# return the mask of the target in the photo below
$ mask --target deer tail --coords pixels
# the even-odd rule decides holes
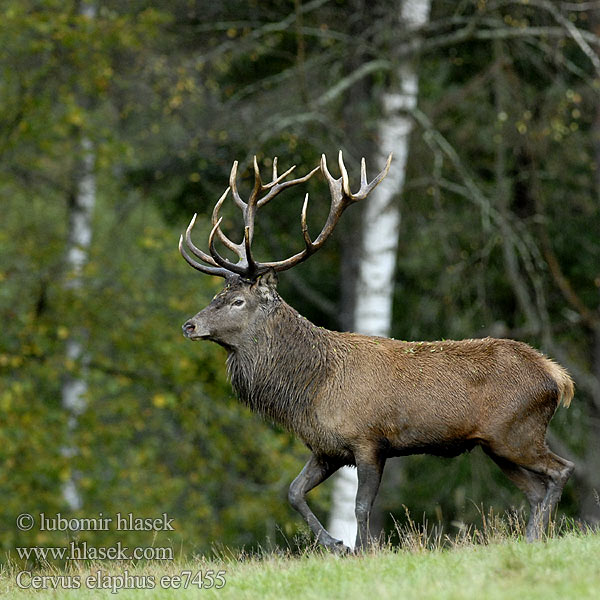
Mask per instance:
[[[556,383],[558,387],[558,406],[561,402],[565,408],[569,407],[574,394],[574,383],[568,372],[561,366],[550,359],[546,358],[546,367],[549,374]]]

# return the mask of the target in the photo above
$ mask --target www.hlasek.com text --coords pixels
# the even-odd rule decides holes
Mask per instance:
[[[42,546],[32,547],[16,547],[18,558],[24,560],[35,559],[42,562],[54,560],[63,561],[106,560],[126,561],[135,560],[161,560],[172,561],[174,557],[173,547],[160,547],[154,546],[129,548],[118,541],[115,545],[107,547],[100,547],[89,545],[86,541],[78,542],[71,541],[67,546],[57,547]]]

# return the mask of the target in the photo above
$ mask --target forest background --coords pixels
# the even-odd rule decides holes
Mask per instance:
[[[181,336],[181,323],[208,303],[223,281],[191,271],[177,252],[178,237],[198,211],[197,245],[206,241],[211,208],[226,187],[233,160],[239,160],[241,191],[250,192],[252,155],[267,174],[276,155],[282,170],[295,163],[303,175],[326,153],[333,171],[341,147],[353,181],[357,181],[360,156],[365,156],[372,175],[381,168],[382,99],[398,82],[398,65],[411,64],[419,79],[418,104],[402,108],[412,127],[404,184],[392,200],[401,216],[393,284],[392,336],[413,341],[501,335],[527,341],[568,367],[578,387],[571,409],[558,411],[550,430],[549,445],[578,466],[561,502],[560,513],[591,523],[600,521],[600,325],[600,2],[433,0],[427,22],[413,28],[401,20],[401,3],[357,0],[132,1],[3,0],[0,27],[0,544],[5,553],[19,545],[62,545],[65,532],[18,530],[14,520],[21,513],[90,517],[126,513],[150,518],[166,513],[176,521],[168,542],[185,554],[219,547],[290,546],[303,524],[286,502],[287,489],[309,452],[280,428],[263,422],[237,402],[226,379],[225,351],[206,342],[192,345]],[[497,512],[525,505],[522,496],[481,452],[451,460],[420,456],[398,459],[388,466],[378,501],[376,525],[389,533],[407,510],[452,532],[478,520],[490,506]],[[334,237],[315,257],[280,277],[280,295],[314,323],[334,329],[350,329],[364,208],[357,204],[347,212]],[[311,193],[309,227],[319,231],[329,205],[326,184],[313,178],[305,189],[280,198],[261,215],[255,245],[261,258],[284,258],[302,247],[299,217],[305,190]],[[310,494],[317,513],[325,517],[331,505],[330,483]],[[148,543],[148,532],[118,532],[125,546]],[[114,531],[79,534],[99,546],[114,541]],[[230,211],[224,226],[239,232],[239,216]]]

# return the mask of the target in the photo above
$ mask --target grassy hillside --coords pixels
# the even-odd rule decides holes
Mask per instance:
[[[66,591],[69,580],[32,580],[29,575],[21,575],[21,585],[41,585],[45,590],[21,589],[16,585],[17,567],[7,568],[0,575],[0,594],[13,598],[116,598],[126,600],[162,598],[251,599],[352,599],[356,598],[409,599],[533,599],[554,600],[598,598],[600,587],[600,534],[569,534],[543,543],[527,544],[521,541],[508,540],[488,545],[467,544],[444,550],[382,550],[363,556],[338,557],[316,551],[298,557],[267,555],[261,558],[242,557],[212,561],[201,559],[194,562],[138,565],[107,563],[61,571],[49,569],[36,574],[50,576],[70,576],[81,581],[80,590]],[[115,594],[109,589],[92,589],[87,577],[106,586],[120,587],[126,574],[130,577],[129,585],[147,588],[154,580],[154,589],[121,589]],[[214,580],[220,589],[198,589],[199,579],[192,579],[200,570],[206,583],[209,569],[223,576]],[[185,585],[186,571],[190,572],[190,580]],[[178,582],[177,577],[183,574],[183,580]]]

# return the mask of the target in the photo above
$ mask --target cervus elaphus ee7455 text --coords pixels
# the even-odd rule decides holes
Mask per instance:
[[[434,342],[410,342],[325,330],[314,325],[289,306],[276,292],[277,272],[289,269],[318,250],[329,237],[346,206],[363,199],[387,174],[392,156],[383,171],[369,184],[363,158],[360,189],[353,194],[340,152],[339,163],[341,177],[336,179],[329,173],[324,155],[319,166],[300,179],[284,181],[293,168],[278,176],[275,160],[272,181],[263,184],[255,158],[255,183],[247,203],[237,191],[237,161],[232,168],[229,187],[215,205],[208,243],[210,255],[195,246],[190,237],[196,214],[179,243],[180,252],[189,264],[201,272],[225,277],[225,286],[205,309],[183,324],[184,334],[191,340],[209,339],[228,350],[227,366],[231,382],[241,401],[265,417],[283,425],[302,439],[313,454],[288,490],[291,505],[300,512],[321,544],[336,551],[345,547],[325,530],[306,502],[305,495],[343,465],[355,465],[358,473],[358,490],[356,499],[357,547],[363,549],[368,542],[368,519],[387,457],[424,453],[450,457],[479,445],[525,494],[532,508],[526,532],[528,541],[538,539],[573,470],[573,464],[550,451],[545,440],[547,425],[561,401],[567,407],[573,396],[573,381],[562,367],[522,342],[492,338]],[[305,181],[320,170],[327,180],[332,204],[325,225],[314,241],[309,236],[306,219],[308,194],[300,217],[305,249],[283,261],[257,263],[251,252],[256,211],[286,188]],[[234,243],[220,228],[219,210],[230,191],[244,218],[244,235],[240,243]],[[240,257],[235,263],[221,256],[215,246],[215,239]]]

